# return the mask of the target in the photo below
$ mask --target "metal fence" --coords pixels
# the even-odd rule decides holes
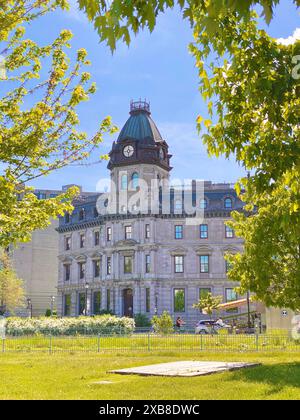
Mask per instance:
[[[224,335],[208,335],[184,333],[176,333],[168,335],[160,335],[149,332],[142,332],[138,334],[119,335],[117,334],[96,335],[60,336],[49,335],[8,337],[0,339],[0,352],[5,353],[14,352],[48,352],[49,354],[63,352],[88,352],[92,353],[111,352],[180,352],[250,352],[277,351],[300,351],[300,340],[294,340],[290,334],[282,334]]]

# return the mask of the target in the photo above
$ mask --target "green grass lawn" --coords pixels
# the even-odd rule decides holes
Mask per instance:
[[[50,355],[46,353],[14,353],[0,354],[0,399],[116,399],[120,400],[141,399],[152,399],[156,400],[171,399],[192,399],[196,400],[207,399],[300,399],[300,353],[236,353],[226,354],[166,352],[140,353],[135,352],[128,354],[123,352],[111,354],[69,353],[58,353]],[[211,360],[260,362],[263,366],[202,377],[182,378],[125,376],[107,373],[111,369],[131,367],[141,365],[174,361],[180,360]],[[107,384],[99,384],[100,381],[111,381]]]

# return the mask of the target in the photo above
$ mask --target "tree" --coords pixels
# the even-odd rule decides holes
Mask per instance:
[[[130,31],[137,34],[140,29],[148,28],[151,32],[155,27],[157,16],[177,4],[183,11],[183,18],[189,19],[194,33],[194,42],[190,47],[199,71],[199,89],[207,104],[210,118],[197,117],[199,131],[204,128],[202,137],[210,155],[235,156],[238,163],[251,172],[251,176],[240,180],[236,186],[237,192],[247,204],[244,213],[233,213],[234,221],[229,223],[245,242],[245,253],[227,257],[233,265],[227,276],[233,280],[241,282],[241,293],[249,289],[268,305],[282,306],[300,310],[300,161],[299,134],[300,106],[300,41],[296,40],[292,45],[282,45],[258,28],[257,15],[254,11],[254,6],[261,6],[266,23],[272,19],[274,8],[280,0],[252,0],[244,1],[210,0],[206,1],[196,0],[153,0],[148,2],[115,0],[111,2],[79,0],[79,4],[93,22],[102,39],[114,50],[119,39],[129,44],[131,39]],[[300,7],[300,0],[294,0],[295,6]]]
[[[25,29],[21,24],[30,22],[39,16],[57,7],[66,7],[66,1],[54,1],[23,0],[1,2],[0,17],[0,41],[4,45],[0,55],[5,57],[4,67],[5,73],[2,77],[1,83],[3,93],[0,98],[0,161],[3,169],[0,178],[0,246],[5,247],[10,243],[29,240],[31,232],[35,229],[44,227],[49,224],[49,220],[72,210],[72,200],[78,193],[78,188],[73,188],[57,197],[39,201],[27,183],[32,180],[68,165],[86,161],[91,152],[102,142],[104,132],[112,133],[116,128],[112,126],[110,117],[105,118],[100,124],[98,131],[89,139],[86,133],[78,130],[79,120],[76,110],[77,106],[95,92],[95,85],[90,82],[90,75],[84,68],[89,65],[86,51],[82,49],[77,51],[77,57],[73,65],[64,51],[70,47],[71,32],[64,29],[50,45],[40,46],[31,40],[25,38]]]
[[[17,277],[17,276],[11,265],[8,255],[4,252],[1,252],[0,257],[0,314],[4,314],[6,311],[13,312],[16,308],[24,306],[24,296],[23,281]]]
[[[173,320],[168,311],[163,311],[163,312],[160,316],[156,315],[151,319],[151,323],[153,326],[155,332],[161,334],[166,335],[170,334],[174,331]]]
[[[106,41],[111,49],[115,50],[117,41],[122,40],[129,46],[131,39],[131,32],[135,35],[141,30],[148,28],[151,32],[154,30],[158,15],[178,5],[182,11],[183,17],[189,20],[193,28],[195,24],[201,25],[203,30],[211,36],[211,39],[223,29],[223,19],[235,14],[241,19],[250,19],[251,11],[255,6],[261,6],[262,10],[262,15],[268,24],[272,18],[275,6],[279,4],[281,0],[205,0],[151,0],[147,1],[135,0],[128,1],[124,0],[114,0],[110,1],[102,0],[78,0],[79,8],[85,12],[89,20],[93,22],[94,26],[102,41]],[[295,6],[300,6],[300,0],[294,0]]]
[[[232,267],[228,274],[228,278],[241,283],[241,294],[249,290],[255,293],[257,299],[263,301],[269,306],[285,306],[294,309],[300,309],[300,232],[299,228],[300,212],[299,118],[300,92],[299,79],[294,77],[295,56],[300,53],[300,42],[285,46],[278,43],[257,27],[255,15],[251,20],[241,22],[235,17],[225,18],[222,39],[217,37],[211,42],[204,32],[196,34],[196,41],[191,49],[195,55],[200,77],[200,89],[203,95],[208,101],[212,121],[204,121],[206,129],[203,139],[208,148],[209,153],[216,155],[223,154],[228,157],[233,154],[239,163],[251,172],[251,176],[241,179],[236,186],[237,192],[247,204],[243,213],[232,212],[233,222],[228,222],[239,237],[244,238],[245,245],[243,254],[238,254],[227,257]],[[211,49],[224,58],[222,64],[210,63],[210,76],[204,68],[204,62],[208,57]],[[202,123],[201,116],[198,120],[199,128]]]
[[[222,301],[222,297],[220,296],[214,296],[209,292],[203,297],[200,300],[192,306],[194,309],[198,309],[201,314],[204,309],[209,316],[211,320],[214,311],[217,310]]]

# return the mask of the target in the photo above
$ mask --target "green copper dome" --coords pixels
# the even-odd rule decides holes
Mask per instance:
[[[117,142],[121,142],[125,140],[131,139],[136,140],[156,142],[163,142],[161,135],[157,127],[154,122],[150,116],[150,105],[146,102],[139,101],[135,102],[131,102],[130,107],[130,116],[120,132]]]

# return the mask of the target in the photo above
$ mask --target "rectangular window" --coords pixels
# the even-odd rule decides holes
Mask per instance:
[[[79,271],[79,277],[80,279],[84,279],[85,275],[85,264],[84,262],[80,262],[78,263]]]
[[[132,227],[130,226],[125,226],[125,239],[132,239]]]
[[[78,315],[85,315],[86,309],[86,294],[84,293],[79,293],[78,296]]]
[[[112,229],[111,227],[107,227],[107,234],[106,236],[107,242],[110,242],[112,238]]]
[[[181,288],[183,289],[174,289],[174,312],[185,312],[185,289]]]
[[[234,230],[230,227],[226,225],[225,226],[225,238],[233,238],[234,236]]]
[[[106,267],[107,271],[106,269],[107,275],[110,275],[111,273],[111,257],[107,257],[106,263],[107,262]]]
[[[93,314],[95,315],[99,315],[101,311],[101,292],[99,291],[97,291],[93,293]]]
[[[94,277],[96,278],[100,276],[100,260],[95,260],[93,261],[93,265]]]
[[[64,316],[70,316],[71,314],[71,296],[70,294],[66,294],[65,296],[64,294]]]
[[[71,249],[71,237],[65,237],[65,250],[67,251]]]
[[[106,294],[106,301],[107,305],[106,309],[109,311],[111,307],[111,293],[110,289],[107,289]]]
[[[202,299],[206,299],[209,293],[211,293],[211,288],[200,288],[199,291],[199,300],[201,301]],[[201,309],[200,312],[201,313],[203,313]]]
[[[225,260],[225,264],[226,274],[232,267],[232,265],[229,261]]]
[[[176,225],[175,228],[175,239],[182,239],[183,237],[183,226],[181,225]]]
[[[200,288],[199,291],[199,300],[204,299],[206,299],[209,293],[211,293],[211,288]]]
[[[237,300],[237,295],[236,291],[232,288],[226,288],[225,290],[225,294],[226,302],[231,302]]]
[[[174,260],[175,266],[175,273],[183,273],[184,269],[184,257],[182,256],[175,256]]]
[[[69,264],[65,264],[64,267],[64,277],[65,281],[69,281],[70,279],[71,265]]]
[[[85,244],[85,236],[84,234],[80,234],[80,248],[84,248]]]
[[[131,274],[132,272],[132,257],[130,256],[124,256],[124,273],[127,274]]]
[[[146,255],[145,259],[146,271],[145,269],[146,273],[150,273],[151,269],[151,258],[149,254],[147,255]]]
[[[238,298],[237,294],[233,288],[226,288],[225,291],[225,298],[226,302],[232,302],[237,300]],[[238,313],[238,308],[233,307],[226,310],[227,313]]]
[[[150,288],[146,288],[146,312],[149,313],[150,311]]]
[[[207,239],[208,237],[208,225],[206,224],[201,224],[200,227],[200,238],[203,239]]]
[[[145,227],[145,237],[146,239],[150,239],[150,224],[146,224]]]
[[[207,255],[201,255],[200,258],[200,273],[208,273],[209,271],[209,256]]]
[[[99,231],[95,231],[94,234],[94,246],[98,246],[100,242],[100,233]]]

